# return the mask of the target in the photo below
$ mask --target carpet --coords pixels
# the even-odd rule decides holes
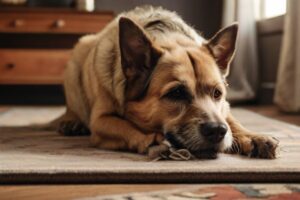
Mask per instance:
[[[131,153],[107,151],[94,148],[90,146],[88,137],[63,137],[54,132],[46,131],[36,131],[25,127],[30,124],[47,122],[64,112],[64,107],[13,107],[13,108],[0,108],[0,183],[4,184],[11,183],[171,183],[230,182],[300,182],[300,127],[267,118],[244,109],[234,108],[233,113],[245,126],[255,131],[278,138],[280,142],[279,157],[274,160],[252,159],[235,155],[220,154],[217,160],[168,161],[151,162],[144,156]]]
[[[293,200],[300,200],[300,184],[236,184],[232,184],[230,185],[219,185],[183,186],[182,188],[148,192],[129,193],[114,195],[108,195],[104,196],[102,195],[90,197],[81,198],[75,199],[78,200],[142,200],[191,200],[195,199],[202,200],[253,200],[257,199],[262,200],[284,200],[288,199]]]

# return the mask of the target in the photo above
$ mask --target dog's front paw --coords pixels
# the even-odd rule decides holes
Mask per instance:
[[[63,121],[59,124],[58,131],[59,133],[65,136],[81,136],[90,135],[90,132],[88,128],[82,123],[78,121]]]
[[[139,140],[138,143],[138,153],[144,154],[147,153],[150,146],[157,145],[161,143],[164,139],[163,135],[159,133],[152,133],[143,135],[144,137]]]
[[[238,153],[242,155],[248,156],[253,158],[257,158],[272,159],[276,158],[276,151],[279,141],[274,138],[266,136],[256,135],[244,135],[234,139],[233,145],[230,151],[228,152],[233,153]]]
[[[275,139],[271,137],[263,136],[255,136],[251,138],[252,148],[250,155],[250,157],[259,158],[273,159],[276,158],[276,150],[278,146],[278,141]]]

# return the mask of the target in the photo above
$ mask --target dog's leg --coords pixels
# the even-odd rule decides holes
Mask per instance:
[[[161,142],[163,138],[160,134],[152,133],[147,134],[137,129],[134,125],[127,121],[123,119],[116,116],[110,115],[106,115],[104,116],[100,116],[95,120],[91,124],[91,133],[92,131],[91,140],[92,144],[103,149],[116,150],[125,150],[136,151],[139,153],[147,153],[148,147],[153,144]]]
[[[90,131],[89,130],[80,120],[73,112],[68,109],[67,110],[63,118],[59,124],[58,128],[58,132],[66,136],[77,136],[90,135]]]
[[[91,137],[91,141],[93,145],[103,149],[116,150],[125,150],[136,151],[140,153],[147,153],[148,147],[163,140],[163,136],[161,134],[153,133],[145,133],[140,130],[136,127],[130,122],[122,118],[115,114],[107,114],[108,110],[111,106],[108,100],[106,106],[99,102],[95,104],[91,114],[90,123]]]
[[[274,159],[276,156],[276,149],[278,145],[278,141],[275,139],[271,137],[260,135],[252,132],[243,127],[231,114],[227,119],[227,121],[231,129],[233,136],[233,143],[232,147],[228,151],[228,153],[237,153],[251,157],[261,158]]]

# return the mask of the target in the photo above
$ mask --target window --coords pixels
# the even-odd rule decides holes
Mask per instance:
[[[275,17],[280,15],[284,15],[286,12],[286,6],[287,0],[255,0],[255,4],[256,18],[259,19],[263,19]]]

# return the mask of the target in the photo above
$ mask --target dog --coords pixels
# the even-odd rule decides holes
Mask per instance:
[[[160,8],[147,6],[136,8],[128,12],[121,13],[99,33],[82,37],[75,46],[71,57],[66,68],[64,85],[67,107],[66,112],[60,121],[58,131],[65,135],[84,135],[89,134],[92,145],[101,149],[131,151],[145,154],[152,145],[160,144],[166,137],[176,148],[186,148],[198,158],[216,158],[218,152],[236,153],[251,157],[272,159],[276,157],[277,141],[273,138],[254,133],[244,128],[231,114],[229,104],[226,100],[226,77],[229,72],[229,66],[234,55],[238,30],[238,25],[234,24],[219,31],[212,38],[207,40],[202,37],[190,26],[181,19],[176,13]]]

